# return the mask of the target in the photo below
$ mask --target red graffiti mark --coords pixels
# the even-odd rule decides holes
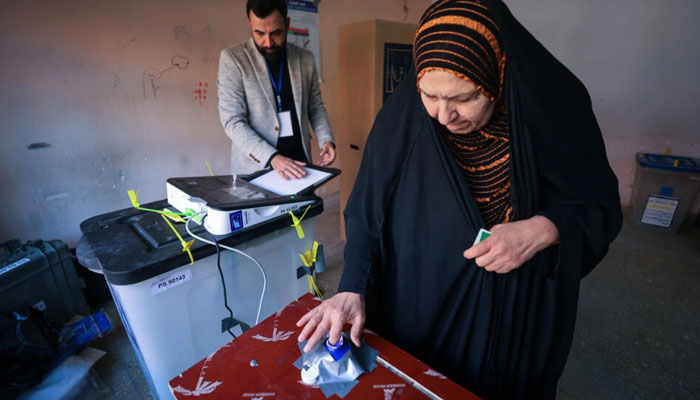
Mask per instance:
[[[194,91],[193,89],[194,98],[199,104],[200,105],[206,107],[205,102],[207,98],[207,91],[206,87],[208,87],[208,83],[206,82],[199,82],[195,89]]]

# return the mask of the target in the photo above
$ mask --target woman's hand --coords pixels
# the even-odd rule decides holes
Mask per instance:
[[[346,323],[351,324],[350,336],[353,343],[359,347],[361,344],[361,335],[365,322],[365,314],[364,303],[361,295],[356,293],[346,292],[341,292],[323,302],[318,306],[306,314],[296,322],[297,327],[304,326],[298,338],[298,342],[303,342],[311,334],[309,339],[303,350],[305,353],[310,351],[323,336],[326,332],[330,331],[329,338],[331,344],[337,343],[341,334],[343,328]]]
[[[466,250],[463,255],[468,259],[475,259],[476,265],[497,273],[506,273],[518,268],[540,251],[551,245],[558,243],[559,239],[559,232],[555,225],[547,218],[543,216],[535,216],[526,220],[496,225],[491,228],[491,236],[479,243]]]

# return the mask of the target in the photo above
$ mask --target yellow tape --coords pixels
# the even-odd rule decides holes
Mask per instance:
[[[314,278],[310,275],[308,277],[309,286],[311,295],[315,295],[322,300],[323,300],[323,296],[320,289],[319,288],[316,283]]]
[[[186,222],[180,215],[174,214],[170,212],[166,209],[163,209],[161,215],[163,215],[171,219],[172,221],[180,223],[186,223]]]
[[[303,254],[299,254],[299,255],[305,267],[312,267],[317,260],[317,256],[318,250],[319,245],[317,241],[314,241],[312,249],[307,251]],[[312,275],[308,275],[309,293],[313,294],[322,299],[323,299],[321,292],[316,283]]]
[[[308,267],[312,266],[311,265],[307,259],[306,257],[306,253],[304,254],[299,254],[300,257],[304,266]]]
[[[317,241],[314,241],[313,245],[311,250],[307,251],[303,254],[299,254],[300,257],[305,267],[311,267],[317,260],[317,254],[319,245]]]
[[[212,177],[213,176],[215,175],[208,161],[205,161],[205,163]]]
[[[137,191],[132,190],[128,190],[128,195],[130,199],[131,203],[134,208],[140,208],[140,204],[138,201],[138,194],[140,191],[140,189],[137,189]]]
[[[322,300],[324,300],[324,297],[322,292],[318,286],[317,285],[314,278],[312,277],[311,279],[314,287],[317,293],[318,297]]]
[[[138,194],[140,189],[135,190],[137,191],[129,190],[127,192],[133,207],[139,210],[157,213],[161,215],[166,215],[172,218],[178,222],[185,222],[181,217],[179,221],[174,217],[189,216],[194,216],[193,218],[199,222],[201,222],[201,217],[195,214],[193,210],[188,208],[186,213],[179,213],[167,211],[167,209],[162,210],[157,210],[141,207],[138,198]]]
[[[301,223],[304,217],[308,211],[310,209],[311,205],[309,205],[304,212],[300,218],[297,218],[292,211],[288,211],[292,218],[293,222],[292,228],[293,227],[295,227],[298,235],[299,239],[303,239],[305,236]]]
[[[174,226],[168,219],[165,215],[161,215],[163,218],[173,231],[177,237],[180,241],[183,247],[183,252],[187,252],[189,256],[191,265],[194,264],[194,260],[190,249],[193,243],[194,243],[194,239],[189,241],[190,242],[186,242],[179,233]]]
[[[292,227],[295,227],[298,235],[299,239],[303,239],[305,237],[302,226],[301,225],[301,220],[294,215],[292,211],[288,212],[292,216],[293,223]]]

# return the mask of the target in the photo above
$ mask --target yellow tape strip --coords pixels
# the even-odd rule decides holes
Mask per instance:
[[[292,216],[293,223],[292,227],[295,227],[298,235],[299,239],[303,239],[305,237],[302,226],[301,225],[301,220],[294,215],[292,211],[288,212]]]
[[[138,201],[138,194],[140,191],[140,189],[137,189],[137,191],[132,190],[128,190],[128,195],[130,199],[131,203],[134,208],[140,208],[140,204]]]
[[[323,300],[323,296],[321,291],[319,287],[317,285],[314,278],[310,275],[308,277],[309,285],[311,294],[316,296]]]
[[[179,233],[174,226],[168,219],[165,215],[161,215],[163,218],[173,231],[177,237],[180,241],[183,247],[183,252],[187,252],[189,256],[191,265],[195,263],[194,262],[193,256],[191,252],[191,247],[194,242],[194,238],[188,242],[185,241]]]
[[[186,223],[185,219],[184,219],[179,215],[173,215],[166,209],[164,209],[163,208],[161,216],[162,215],[170,219],[175,222],[182,223]]]
[[[317,254],[319,245],[317,241],[314,241],[312,248],[312,249],[307,251],[303,254],[299,254],[300,257],[305,267],[310,267],[316,262],[317,258]]]
[[[213,176],[215,175],[208,161],[205,161],[205,163],[212,177]]]
[[[171,217],[192,216],[195,214],[194,210],[188,208],[186,213],[180,213],[172,212],[164,210],[157,210],[141,207],[138,198],[138,194],[141,189],[137,189],[137,191],[132,190],[128,190],[127,193],[130,199],[131,203],[133,207],[139,210],[157,213],[161,215],[166,215]],[[192,217],[199,222],[201,222],[201,217],[197,215],[197,216]]]
[[[312,267],[317,260],[317,256],[319,244],[317,241],[314,241],[312,249],[307,251],[303,254],[299,254],[299,255],[305,267]],[[308,275],[309,294],[310,293],[322,299],[324,298],[312,275]]]
[[[312,261],[315,263],[317,260],[317,255],[319,244],[317,241],[314,241],[312,248],[312,257],[313,255]]]
[[[288,211],[292,218],[293,222],[293,223],[292,227],[296,228],[296,229],[299,239],[303,239],[305,237],[301,223],[304,217],[308,211],[310,209],[311,205],[309,205],[304,212],[300,218],[297,218],[292,211]]]

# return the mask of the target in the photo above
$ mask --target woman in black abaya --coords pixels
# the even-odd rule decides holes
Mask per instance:
[[[554,398],[573,337],[580,280],[603,258],[622,225],[617,181],[609,166],[601,135],[585,87],[515,20],[501,1],[445,0],[434,3],[422,17],[414,41],[415,71],[381,109],[367,142],[359,174],[345,212],[347,240],[344,271],[338,294],[308,313],[297,324],[304,327],[298,340],[308,339],[307,351],[329,330],[331,343],[337,340],[345,323],[351,324],[351,339],[358,345],[364,324],[478,395],[488,398]],[[479,244],[471,246],[480,228],[489,229],[493,234]]]

